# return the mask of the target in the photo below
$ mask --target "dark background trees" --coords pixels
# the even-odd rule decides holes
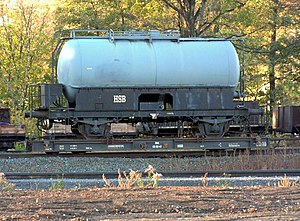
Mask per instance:
[[[178,29],[183,37],[210,37],[243,38],[245,42],[245,70],[246,92],[249,96],[248,99],[257,100],[263,105],[271,107],[278,105],[300,105],[300,94],[299,90],[300,78],[300,2],[295,0],[171,0],[79,0],[27,1],[23,0],[11,1],[7,0],[0,3],[0,42],[1,106],[10,106],[16,114],[15,121],[22,121],[24,112],[26,108],[26,85],[33,83],[50,82],[51,67],[50,63],[51,53],[55,41],[51,39],[56,30],[79,28],[83,29],[144,30],[156,29],[161,30]],[[242,46],[237,42],[235,42],[239,52]]]

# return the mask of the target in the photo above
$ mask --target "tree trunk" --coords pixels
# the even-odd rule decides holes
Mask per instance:
[[[278,10],[278,6],[279,0],[274,0],[275,6],[274,4],[273,13],[273,19],[272,28],[271,43],[269,57],[270,64],[269,67],[269,78],[270,90],[269,95],[270,109],[271,114],[275,104],[276,96],[275,91],[276,87],[275,76],[276,56],[276,52],[277,30],[277,24]]]

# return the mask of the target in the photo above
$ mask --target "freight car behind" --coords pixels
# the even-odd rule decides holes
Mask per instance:
[[[300,106],[281,106],[279,107],[275,107],[273,110],[273,118],[272,129],[277,132],[284,133],[300,134]]]
[[[6,150],[14,147],[15,142],[25,141],[26,132],[25,131],[25,126],[23,125],[19,125],[11,124],[10,112],[10,108],[0,108],[0,150]]]

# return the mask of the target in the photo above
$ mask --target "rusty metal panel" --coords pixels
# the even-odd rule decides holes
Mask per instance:
[[[278,107],[273,109],[273,122],[272,126],[275,131],[281,132],[285,132],[290,133],[295,132],[296,128],[299,128],[300,126],[300,106],[281,106],[283,107]]]
[[[272,128],[273,130],[277,130],[279,126],[278,117],[278,107],[274,107],[273,109],[272,118]]]
[[[49,134],[71,134],[71,132],[72,134],[71,125],[65,125],[58,123],[54,123],[51,129],[46,132]]]
[[[1,125],[0,128],[0,135],[9,134],[25,134],[25,127],[22,125],[18,126],[20,125]]]
[[[300,131],[300,106],[295,106],[291,109],[293,109],[293,129],[294,131],[292,132],[297,132],[299,135]]]
[[[136,133],[136,126],[135,128],[132,124],[124,123],[112,123],[111,126],[111,131],[114,133]]]

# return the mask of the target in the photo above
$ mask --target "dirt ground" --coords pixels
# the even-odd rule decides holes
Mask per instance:
[[[49,191],[51,190],[18,190],[0,191],[0,220],[115,220],[227,220],[300,220],[300,186],[284,188],[282,187],[167,187],[126,189],[110,188],[90,188],[68,189]]]

